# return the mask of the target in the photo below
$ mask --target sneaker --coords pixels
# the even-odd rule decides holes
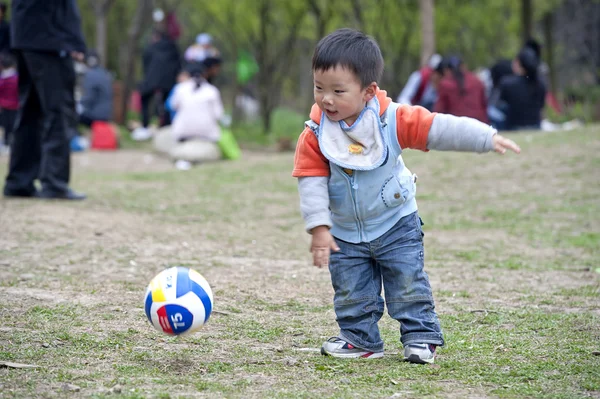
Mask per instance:
[[[404,360],[412,363],[425,364],[429,364],[434,363],[436,346],[432,344],[423,343],[421,344],[411,344],[407,345],[404,349]]]
[[[146,141],[152,138],[153,134],[152,134],[151,130],[148,129],[143,127],[137,127],[131,134],[131,138],[135,141]]]
[[[372,352],[364,349],[358,348],[338,337],[332,337],[322,344],[321,354],[325,356],[329,356],[341,358],[365,358],[374,359],[383,357],[384,352]]]

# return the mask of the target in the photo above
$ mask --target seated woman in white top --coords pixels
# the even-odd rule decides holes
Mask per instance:
[[[176,112],[172,125],[168,128],[162,129],[155,137],[154,144],[157,151],[168,155],[174,160],[179,161],[181,160],[194,163],[221,159],[221,152],[217,144],[221,135],[220,120],[223,116],[224,110],[219,90],[200,76],[196,75],[179,83],[175,88],[169,105]]]

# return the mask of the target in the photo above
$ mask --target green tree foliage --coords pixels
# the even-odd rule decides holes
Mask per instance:
[[[261,103],[264,130],[269,131],[272,111],[278,106],[287,105],[306,112],[312,101],[312,83],[310,77],[310,60],[314,46],[321,37],[339,27],[355,27],[373,36],[380,43],[387,67],[381,84],[393,98],[398,94],[410,73],[419,67],[421,42],[419,24],[419,8],[416,0],[151,0],[154,7],[166,7],[174,10],[182,26],[182,35],[179,40],[182,53],[199,32],[211,32],[225,59],[221,83],[227,104],[232,107],[234,96],[245,86],[236,77],[236,60],[246,52],[252,54],[258,63],[260,69],[249,84]],[[520,31],[520,0],[436,0],[435,5],[435,24],[437,51],[442,54],[460,54],[470,68],[488,66],[501,57],[512,57],[521,44]],[[107,66],[121,80],[127,70],[128,32],[138,5],[138,0],[114,0],[107,14]],[[89,0],[77,0],[82,14],[84,34],[90,47],[95,47],[96,20]],[[538,21],[560,4],[563,0],[532,0],[534,23]],[[142,48],[153,25],[147,23],[137,45]],[[139,59],[135,65],[136,81],[140,78]]]

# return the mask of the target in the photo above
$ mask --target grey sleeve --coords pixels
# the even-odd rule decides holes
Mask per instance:
[[[302,217],[304,218],[306,231],[310,233],[313,228],[323,225],[331,227],[332,225],[329,207],[329,200],[328,183],[329,177],[300,177],[298,180],[298,186],[300,197],[300,206]]]
[[[432,150],[447,151],[459,151],[476,152],[480,153],[492,151],[493,147],[492,137],[497,133],[496,129],[475,119],[466,117],[458,117],[451,115],[438,113],[434,118],[428,135],[427,148]]]

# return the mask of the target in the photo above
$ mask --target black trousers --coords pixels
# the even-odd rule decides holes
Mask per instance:
[[[71,57],[62,57],[57,54],[32,51],[16,51],[19,77],[19,98],[20,108],[17,114],[13,134],[8,175],[6,179],[5,192],[27,195],[35,191],[34,181],[39,178],[43,191],[58,194],[65,193],[68,189],[70,174],[70,149],[67,128],[68,101],[74,89],[76,77]]]
[[[10,145],[12,138],[12,134],[14,129],[14,125],[17,113],[17,110],[2,109],[0,112],[0,125],[4,130],[4,145]]]
[[[171,124],[170,115],[165,109],[165,102],[169,95],[171,90],[160,90],[142,94],[141,99],[142,123],[143,127],[147,128],[154,113],[154,111],[159,118],[159,123],[160,127],[166,126]]]

